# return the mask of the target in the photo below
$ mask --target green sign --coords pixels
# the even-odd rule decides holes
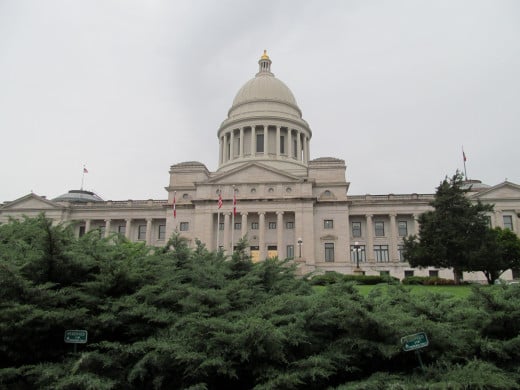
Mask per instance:
[[[87,343],[88,333],[86,330],[66,330],[65,332],[64,339],[65,343],[71,343],[75,344],[82,343]]]
[[[416,350],[428,346],[429,344],[428,338],[424,332],[414,334],[405,336],[401,338],[401,342],[403,345],[403,351],[409,351]]]

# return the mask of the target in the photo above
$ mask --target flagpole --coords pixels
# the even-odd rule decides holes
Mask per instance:
[[[219,250],[219,246],[220,226],[220,212],[221,202],[220,204],[221,198],[221,191],[219,187],[218,192],[219,196],[218,200],[217,215],[217,227],[216,244],[216,248],[217,252]]]
[[[466,180],[468,180],[468,177],[466,167],[466,156],[462,145],[463,160],[464,168],[464,172]]]
[[[231,253],[233,253],[234,249],[234,234],[235,216],[235,206],[236,208],[235,201],[235,187],[233,184],[233,204],[232,217],[231,236]]]

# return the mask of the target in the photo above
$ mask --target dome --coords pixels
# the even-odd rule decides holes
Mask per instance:
[[[228,119],[242,119],[246,117],[250,117],[259,116],[264,117],[268,116],[292,118],[301,120],[302,115],[295,98],[290,89],[271,72],[271,60],[265,51],[259,61],[259,72],[251,79],[243,85],[237,93],[228,114]]]
[[[67,193],[59,196],[51,200],[58,202],[82,203],[94,202],[103,202],[103,199],[94,193],[89,191],[81,190],[71,190]]]

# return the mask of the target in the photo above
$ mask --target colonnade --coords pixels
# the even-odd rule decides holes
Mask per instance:
[[[292,129],[288,127],[267,125],[261,125],[253,124],[237,128],[235,128],[224,131],[220,136],[219,141],[219,165],[235,160],[247,157],[258,157],[275,156],[276,158],[285,157],[307,164],[310,159],[309,144],[310,146],[310,137],[308,132],[298,129]],[[258,144],[262,139],[259,135],[263,135],[263,144]]]
[[[124,226],[124,236],[128,239],[133,241],[137,240],[141,240],[145,241],[147,245],[151,245],[153,240],[152,237],[154,222],[158,222],[158,235],[162,225],[164,230],[161,234],[165,234],[166,219],[162,218],[152,218],[149,217],[145,218],[125,218],[103,219],[84,219],[85,233],[92,230],[93,221],[95,224],[95,228],[104,228],[105,235],[112,231],[113,221],[120,221],[124,222],[124,225],[121,224],[117,225],[117,232],[120,232],[119,226]],[[145,237],[139,237],[140,232],[138,230],[135,238],[132,233],[133,233],[132,227],[137,226],[143,226],[141,221],[145,221]],[[97,221],[103,221],[105,225],[100,225]],[[138,221],[137,225],[133,224]],[[156,239],[165,239],[165,237],[161,238]]]

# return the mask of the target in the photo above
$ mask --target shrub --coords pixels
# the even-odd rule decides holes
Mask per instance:
[[[421,285],[425,282],[423,281],[429,277],[415,276],[409,276],[411,277],[406,277],[402,280],[402,284],[407,285]]]

